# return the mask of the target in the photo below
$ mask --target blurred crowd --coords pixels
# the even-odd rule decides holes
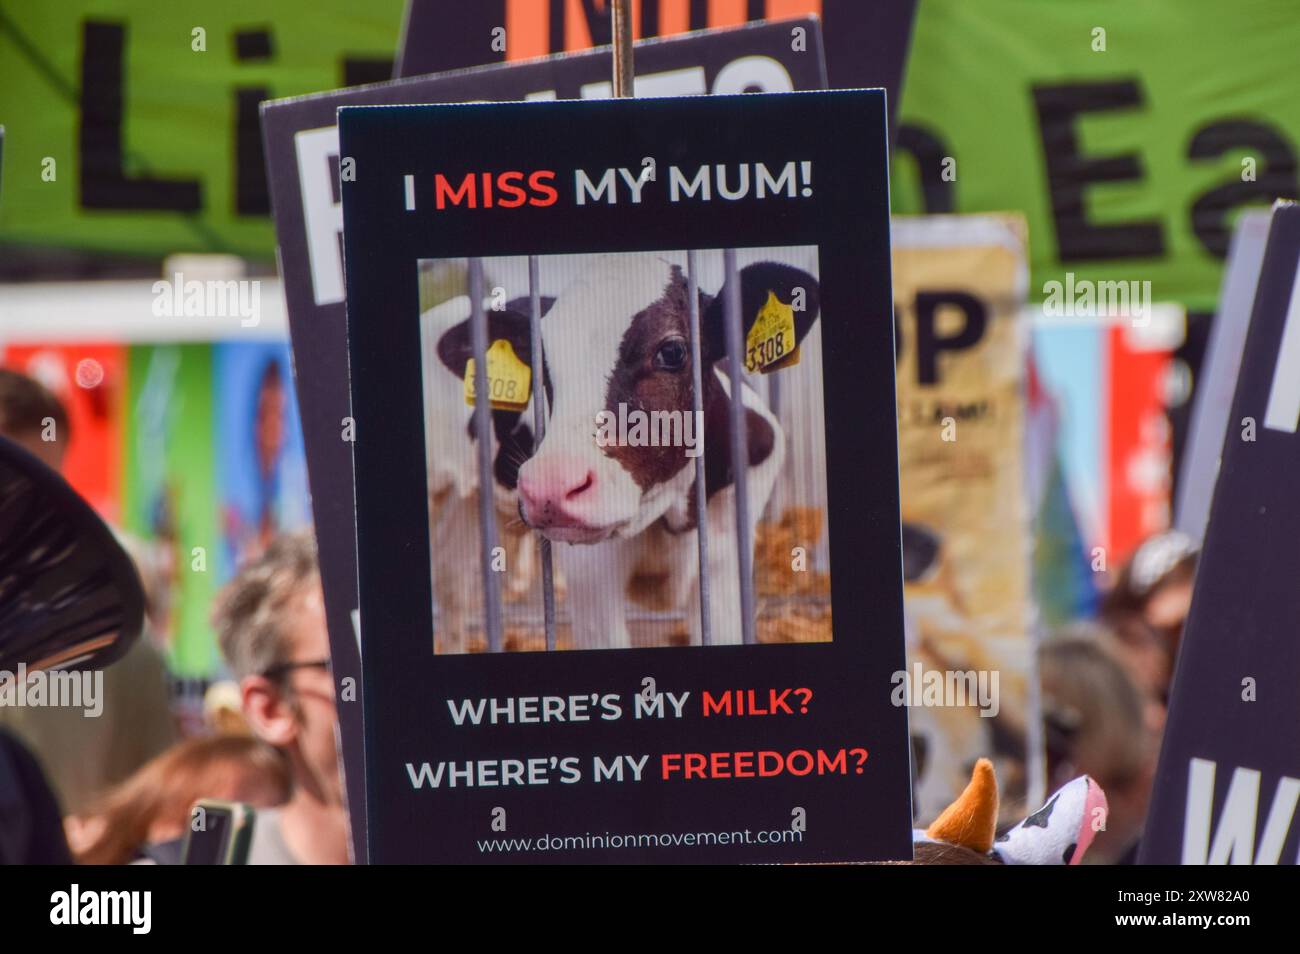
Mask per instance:
[[[89,864],[176,863],[194,803],[204,797],[245,803],[257,809],[249,864],[346,863],[349,858],[347,827],[335,737],[336,716],[321,586],[313,541],[308,533],[279,534],[218,593],[211,620],[235,689],[226,705],[214,693],[203,733],[182,738],[171,707],[164,658],[148,631],[122,660],[105,669],[103,715],[88,720],[79,709],[0,707],[0,757],[11,760],[18,793],[0,791],[0,829],[11,823],[18,809],[26,820],[23,836],[0,830],[0,858],[13,861],[75,861]],[[1109,802],[1110,814],[1087,860],[1094,863],[1133,863],[1146,815],[1178,648],[1190,604],[1197,554],[1191,542],[1174,531],[1147,539],[1110,584],[1097,618],[1074,623],[1042,642],[1039,664],[1045,720],[1049,791],[1084,773],[1099,782]],[[0,370],[0,432],[57,470],[69,435],[67,416],[56,398],[40,384],[15,372]],[[52,418],[58,439],[43,440]],[[130,539],[122,539],[127,552],[139,552]]]
[[[90,719],[78,707],[0,707],[0,758],[11,762],[11,772],[0,772],[0,839],[0,860],[19,862],[176,863],[195,802],[202,798],[244,803],[258,810],[248,863],[346,863],[349,857],[346,820],[335,740],[335,702],[316,552],[309,533],[276,536],[259,556],[247,563],[220,593],[211,616],[226,667],[238,687],[230,704],[223,704],[221,691],[212,692],[203,733],[183,738],[172,708],[165,660],[148,626],[124,658],[104,670],[102,713]],[[57,398],[35,380],[0,368],[0,433],[58,471],[70,436],[69,418]],[[141,553],[139,542],[118,534],[127,553]]]

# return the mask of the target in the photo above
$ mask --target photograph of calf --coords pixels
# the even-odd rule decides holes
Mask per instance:
[[[421,318],[436,652],[620,648],[827,640],[831,639],[817,253],[812,247],[443,260],[421,265],[465,275],[468,293],[428,307]],[[483,486],[491,486],[490,505],[479,498]]]

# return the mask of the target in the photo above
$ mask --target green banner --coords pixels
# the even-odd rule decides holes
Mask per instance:
[[[158,255],[184,251],[222,251],[270,261],[274,248],[258,118],[258,102],[387,78],[398,37],[403,0],[301,0],[146,3],[135,0],[0,0],[0,122],[7,126],[0,242]]]
[[[905,213],[1023,210],[1030,224],[1031,299],[1042,299],[1047,281],[1150,281],[1153,300],[1180,301],[1197,310],[1213,306],[1232,222],[1242,208],[1296,195],[1300,128],[1300,82],[1294,68],[1300,25],[1293,3],[1267,0],[921,0],[906,73],[894,167],[894,210]],[[228,251],[269,261],[274,251],[257,118],[257,101],[385,78],[398,38],[403,0],[311,0],[145,3],[128,0],[63,0],[56,4],[0,0],[0,122],[7,126],[0,242],[158,255],[181,251]]]
[[[1294,68],[1300,45],[1300,13],[1293,2],[1258,0],[921,0],[904,86],[894,164],[895,212],[1024,210],[1030,226],[1031,299],[1042,300],[1046,281],[1065,281],[1066,271],[1088,281],[1150,281],[1153,301],[1178,301],[1198,310],[1214,305],[1232,221],[1244,206],[1297,195],[1297,153],[1300,146],[1300,77]]]

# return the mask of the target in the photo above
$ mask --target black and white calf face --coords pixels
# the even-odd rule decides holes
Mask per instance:
[[[725,438],[727,394],[711,368],[726,353],[722,298],[700,294],[701,350],[705,370],[702,420],[694,419],[687,280],[680,269],[653,255],[604,255],[558,296],[541,327],[552,406],[546,436],[518,472],[520,511],[524,521],[556,542],[587,543],[634,535],[686,499],[694,472],[688,465],[706,444],[710,493],[730,481],[729,445]],[[750,328],[770,293],[787,304],[801,287],[804,309],[795,315],[796,339],[806,334],[818,314],[818,285],[811,275],[786,265],[760,262],[740,272],[742,333]],[[760,462],[773,446],[772,424],[752,410],[749,414],[750,465]],[[645,427],[638,436],[635,425],[638,414]],[[610,426],[631,419],[631,429]]]

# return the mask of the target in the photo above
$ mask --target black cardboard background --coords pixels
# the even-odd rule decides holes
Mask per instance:
[[[1297,570],[1300,535],[1300,435],[1263,426],[1274,375],[1295,377],[1300,368],[1277,363],[1300,257],[1300,205],[1275,210],[1266,246],[1199,565],[1192,605],[1180,648],[1163,743],[1140,855],[1144,864],[1181,864],[1188,799],[1190,759],[1199,758],[1216,762],[1210,832],[1222,827],[1224,802],[1236,768],[1260,772],[1254,836],[1257,848],[1282,777],[1300,778],[1300,640],[1300,575]],[[1300,827],[1293,818],[1280,856],[1283,864],[1299,863]],[[1243,678],[1256,679],[1256,701],[1243,701]],[[1242,440],[1243,418],[1255,418],[1255,441]]]

